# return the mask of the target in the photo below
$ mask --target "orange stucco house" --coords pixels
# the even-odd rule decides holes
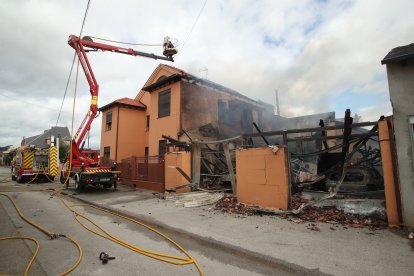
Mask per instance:
[[[189,137],[200,140],[218,140],[253,132],[253,122],[257,123],[263,131],[271,130],[274,117],[274,106],[253,100],[235,91],[213,82],[199,78],[180,69],[164,64],[160,64],[151,75],[143,87],[134,99],[122,98],[108,104],[99,109],[102,113],[102,123],[100,155],[116,161],[122,169],[124,178],[125,164],[129,163],[129,173],[129,181],[125,181],[137,187],[160,191],[165,190],[169,181],[163,175],[167,176],[171,173],[166,170],[161,157],[168,151],[167,140],[162,137],[164,135],[180,141],[188,141]],[[188,157],[181,156],[178,160],[189,160]]]
[[[257,122],[263,131],[271,130],[271,124],[274,114],[274,106],[253,100],[235,91],[210,81],[196,77],[177,68],[164,64],[160,64],[151,75],[143,87],[134,99],[122,98],[100,108],[102,115],[102,126],[100,155],[120,163],[124,158],[132,156],[153,156],[165,153],[165,140],[161,136],[166,135],[178,140],[187,140],[188,138],[184,131],[193,139],[216,140],[230,137],[244,133],[254,132],[252,122]]]

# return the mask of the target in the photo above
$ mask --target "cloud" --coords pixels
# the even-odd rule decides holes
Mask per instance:
[[[359,93],[378,93],[383,95],[388,93],[385,71],[385,67],[380,65],[380,61],[389,50],[399,45],[409,44],[411,38],[407,35],[407,31],[414,32],[414,21],[409,14],[409,6],[414,7],[412,3],[407,6],[407,1],[392,2],[364,1],[357,1],[353,5],[349,5],[347,9],[333,16],[322,24],[318,28],[305,46],[303,51],[297,61],[284,75],[283,88],[287,90],[289,96],[288,100],[295,104],[315,106],[323,105],[327,99],[333,99],[342,93],[352,90]],[[375,16],[370,15],[375,5]],[[389,102],[386,109],[390,110]]]
[[[388,104],[385,104],[385,103],[381,105],[367,106],[360,109],[355,112],[360,116],[362,116],[362,120],[365,121],[377,121],[380,117],[381,115],[388,116],[392,115],[391,111],[389,111]],[[382,110],[386,111],[382,113],[378,113],[378,110]]]
[[[354,108],[364,118],[375,117],[385,110],[391,110],[390,103],[370,101],[368,95],[386,101],[388,92],[385,67],[380,65],[380,61],[392,48],[411,43],[414,30],[414,17],[410,16],[414,6],[414,2],[406,0],[384,1],[287,1],[238,1],[208,1],[196,25],[194,23],[204,1],[177,0],[147,1],[124,0],[122,5],[108,0],[92,1],[83,34],[117,40],[144,43],[161,43],[165,34],[177,39],[179,48],[185,45],[177,56],[175,66],[197,75],[205,75],[211,80],[239,91],[249,97],[274,104],[274,90],[278,88],[282,115],[303,115],[317,112],[336,111],[338,115],[343,113],[342,106],[335,103],[336,98],[350,92],[367,100]],[[0,32],[3,37],[0,54],[0,116],[2,120],[0,131],[0,145],[20,142],[21,137],[39,133],[55,124],[62,99],[74,51],[67,43],[67,36],[79,33],[87,1],[21,1],[5,0],[0,11]],[[99,107],[119,98],[135,96],[159,62],[154,60],[111,53],[93,52],[88,55],[100,88]],[[90,98],[89,89],[81,70],[79,77],[77,108],[75,128],[87,111]],[[64,108],[70,114],[62,116],[59,125],[71,125],[71,99],[74,88],[74,71]],[[93,124],[91,139],[94,146],[98,148],[101,122],[99,118]],[[161,48],[130,46],[138,50],[160,54]],[[188,32],[194,27],[187,41]],[[362,111],[373,115],[364,115]]]

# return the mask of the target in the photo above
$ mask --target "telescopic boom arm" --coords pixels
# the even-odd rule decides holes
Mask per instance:
[[[86,36],[81,39],[74,35],[69,35],[68,44],[75,50],[88,82],[92,99],[91,100],[90,108],[83,121],[76,133],[72,142],[73,144],[73,154],[88,159],[86,155],[84,157],[80,149],[82,142],[90,128],[93,121],[97,115],[98,109],[97,105],[99,90],[99,86],[94,75],[94,74],[86,53],[90,51],[105,51],[129,55],[169,61],[174,62],[173,57],[177,52],[172,43],[170,42],[168,37],[165,38],[163,43],[164,49],[163,56],[137,51],[130,48],[125,48],[94,42],[90,37]]]

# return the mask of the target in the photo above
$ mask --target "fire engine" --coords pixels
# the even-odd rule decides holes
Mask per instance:
[[[16,180],[19,183],[37,180],[42,181],[48,181],[52,182],[58,173],[58,168],[59,164],[58,157],[58,139],[52,136],[50,140],[50,147],[42,149],[36,148],[34,146],[24,145],[18,148],[14,152],[15,156],[13,157],[11,169],[12,180]]]
[[[93,151],[83,149],[84,141],[85,136],[90,129],[92,122],[98,115],[98,101],[99,87],[86,53],[92,51],[104,51],[169,61],[174,62],[173,57],[177,52],[172,42],[166,37],[163,44],[163,56],[137,51],[130,48],[124,48],[102,43],[94,42],[91,37],[87,36],[80,38],[74,35],[69,35],[68,44],[74,49],[81,65],[90,89],[91,97],[90,107],[83,121],[77,131],[72,140],[71,149],[66,160],[66,166],[63,167],[60,177],[60,181],[68,188],[69,182],[69,177],[73,177],[75,184],[75,189],[80,192],[87,186],[100,186],[104,188],[117,188],[117,183],[121,180],[119,171],[116,171],[116,166],[115,162],[111,165],[99,163],[98,153]]]

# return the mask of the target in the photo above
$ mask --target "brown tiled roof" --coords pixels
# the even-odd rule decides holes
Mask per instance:
[[[161,64],[162,67],[168,67],[174,70],[176,70],[180,72],[180,74],[184,75],[188,74],[186,75],[190,75],[190,74],[179,68],[166,64]]]
[[[135,99],[128,98],[124,97],[126,98],[123,98],[115,100],[115,102],[122,104],[123,104],[139,107],[146,108],[146,106],[140,102],[138,101],[133,100]]]
[[[123,106],[138,109],[145,110],[146,108],[146,106],[142,103],[133,99],[124,97],[126,98],[124,98],[118,99],[104,106],[99,108],[99,111],[104,111],[110,108],[118,105],[119,106]]]

